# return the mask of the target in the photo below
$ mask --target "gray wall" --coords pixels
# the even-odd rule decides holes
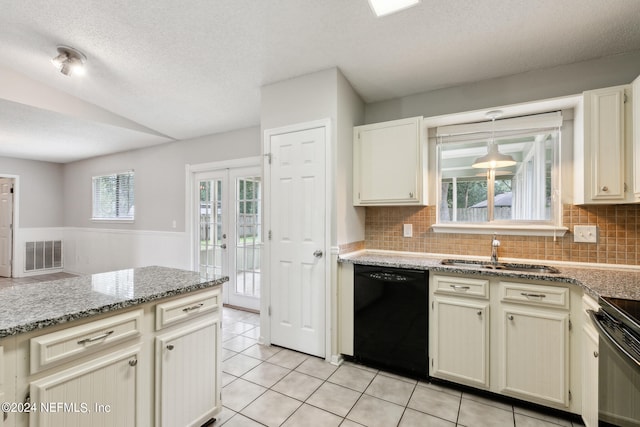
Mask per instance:
[[[64,225],[70,227],[109,228],[118,228],[135,230],[172,231],[185,232],[185,193],[186,165],[213,162],[261,155],[259,127],[253,127],[234,131],[132,151],[75,162],[64,165]],[[91,177],[97,175],[125,171],[131,169],[135,170],[135,224],[102,223],[91,221],[92,198]],[[172,222],[176,220],[176,228],[172,227]]]
[[[55,227],[61,227],[64,221],[63,184],[63,168],[62,164],[0,157],[0,176],[13,175],[19,176],[18,186],[19,200],[19,214],[18,223],[20,228]]]
[[[630,83],[636,77],[640,74],[640,50],[630,54],[616,55],[589,61],[544,69],[447,88],[366,105],[365,119],[367,124],[402,118],[417,116],[428,117],[495,107],[577,94],[587,90]]]

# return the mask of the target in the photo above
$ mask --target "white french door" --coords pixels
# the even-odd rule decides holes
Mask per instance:
[[[223,302],[228,305],[254,310],[260,310],[260,295],[262,215],[261,209],[262,189],[261,167],[240,167],[223,169],[197,173],[195,177],[196,207],[195,248],[197,270],[209,275],[229,275],[229,281],[223,287]]]
[[[270,303],[270,338],[271,343],[321,357],[325,357],[326,321],[326,259],[324,255],[326,247],[326,149],[327,127],[317,127],[297,131],[269,135],[266,141],[270,162],[265,168],[265,174],[269,174],[268,219],[269,231],[269,257],[268,268]]]
[[[13,179],[5,178],[0,178],[0,277],[12,277],[13,229]]]

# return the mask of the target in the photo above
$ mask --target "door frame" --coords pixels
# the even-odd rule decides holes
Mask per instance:
[[[19,225],[19,217],[20,219],[19,211],[20,201],[19,199],[20,175],[0,173],[0,178],[13,179],[13,213],[12,245],[11,252],[12,250],[11,263],[11,278],[23,276],[20,274],[16,275],[17,269],[17,265],[16,261],[19,259],[23,261],[23,258],[17,250],[17,246],[19,239],[20,230]]]
[[[197,272],[197,267],[199,254],[195,252],[196,243],[194,239],[195,227],[194,221],[195,215],[194,209],[195,201],[195,194],[193,190],[196,180],[196,174],[206,172],[211,172],[229,169],[248,167],[261,167],[261,176],[265,175],[262,166],[262,160],[260,156],[255,156],[243,158],[196,164],[186,164],[185,169],[186,176],[185,183],[185,230],[188,235],[187,239],[189,247],[189,268]],[[262,304],[262,294],[261,296],[261,306]]]
[[[319,128],[325,128],[325,236],[323,252],[326,258],[325,269],[325,361],[332,361],[332,320],[331,293],[332,265],[333,257],[331,251],[331,232],[333,204],[332,198],[334,181],[333,176],[332,142],[334,139],[332,122],[330,118],[305,122],[264,130],[263,137],[263,238],[264,245],[263,250],[262,278],[261,289],[260,331],[259,344],[271,345],[271,321],[269,310],[271,303],[271,284],[270,277],[271,243],[268,237],[268,232],[271,228],[271,174],[267,173],[270,159],[270,145],[271,137],[283,134]]]

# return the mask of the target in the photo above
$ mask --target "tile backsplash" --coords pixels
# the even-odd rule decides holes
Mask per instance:
[[[501,245],[498,252],[501,257],[580,262],[636,265],[640,265],[640,254],[638,250],[640,228],[638,226],[639,205],[581,206],[563,205],[563,225],[570,229],[563,237],[539,237],[498,235]],[[457,255],[472,255],[489,257],[491,235],[434,233],[430,226],[436,221],[436,206],[426,207],[367,207],[364,249],[372,249],[435,253]],[[596,225],[598,229],[598,243],[574,243],[573,229],[574,225]],[[413,224],[413,237],[403,237],[403,224]],[[360,249],[362,245],[353,247]]]

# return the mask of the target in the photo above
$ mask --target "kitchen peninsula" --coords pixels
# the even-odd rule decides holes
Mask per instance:
[[[201,425],[220,411],[220,383],[221,285],[228,277],[204,277],[194,272],[162,267],[145,267],[70,278],[57,281],[20,285],[0,290],[0,400],[3,404],[0,426],[83,425]]]

